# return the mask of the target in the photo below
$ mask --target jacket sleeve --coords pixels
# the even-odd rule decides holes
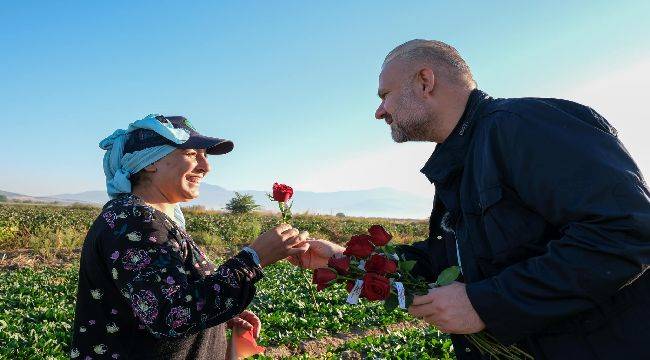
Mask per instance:
[[[561,232],[561,238],[548,241],[546,254],[509,266],[496,276],[467,285],[467,293],[471,302],[491,333],[504,343],[514,342],[551,324],[596,306],[642,275],[650,263],[650,195],[639,169],[614,134],[581,120],[558,117],[526,117],[512,113],[500,113],[491,125],[489,144],[485,150],[502,164],[503,184],[513,188],[526,206],[538,213]]]
[[[428,238],[428,239],[408,245],[401,245],[397,246],[397,252],[407,260],[415,260],[416,264],[410,273],[415,276],[421,276],[429,282],[435,281],[436,276],[443,270],[449,266],[445,255],[446,249],[444,240],[434,239]]]
[[[443,215],[445,211],[437,197],[434,201],[434,206],[429,223],[429,235],[426,240],[407,245],[401,245],[397,246],[397,250],[398,254],[408,260],[415,260],[416,264],[411,272],[414,276],[421,276],[430,282],[434,281],[441,271],[450,266],[456,264],[455,257],[453,262],[448,261],[450,252],[455,254],[455,240],[452,234],[442,231],[440,224]]]
[[[190,264],[181,256],[182,250],[173,239],[165,227],[155,221],[143,221],[141,217],[123,219],[115,228],[115,233],[108,234],[102,241],[102,254],[113,281],[132,310],[141,327],[148,330],[154,337],[177,337],[225,322],[243,311],[252,300],[255,293],[255,284],[262,276],[261,268],[254,263],[249,254],[241,252],[218,267],[207,264]],[[193,266],[201,269],[205,276],[199,276],[187,266]]]

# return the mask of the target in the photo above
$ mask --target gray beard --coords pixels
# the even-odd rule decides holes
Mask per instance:
[[[403,95],[400,100],[400,105],[393,114],[393,121],[391,124],[391,136],[395,142],[400,143],[411,141],[430,141],[427,137],[427,126],[432,122],[428,118],[423,106],[415,101],[407,95]]]
[[[397,124],[393,123],[391,126],[391,136],[395,142],[400,143],[411,141],[428,141],[425,130],[426,127],[424,123],[409,124],[405,126],[401,124]]]

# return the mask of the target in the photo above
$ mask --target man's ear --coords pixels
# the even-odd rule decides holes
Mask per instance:
[[[155,164],[153,164],[146,166],[143,170],[146,172],[151,173],[155,173],[157,170],[157,168]]]
[[[423,68],[417,72],[417,80],[416,82],[419,88],[417,90],[419,95],[424,98],[432,95],[435,87],[435,76],[431,68]]]

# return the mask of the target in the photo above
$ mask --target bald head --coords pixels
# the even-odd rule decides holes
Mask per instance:
[[[444,142],[458,122],[464,110],[470,93],[476,86],[469,68],[454,48],[440,41],[420,40],[411,40],[395,48],[385,58],[379,78],[378,95],[382,100],[375,113],[376,119],[383,119],[391,128],[391,135],[396,142],[415,141],[432,141],[438,143]]]
[[[415,68],[425,66],[433,69],[437,76],[445,80],[450,83],[464,87],[472,88],[477,87],[469,67],[454,47],[440,41],[431,40],[413,39],[398,46],[387,55],[381,68],[385,68],[389,63],[400,62],[404,66],[410,68]]]

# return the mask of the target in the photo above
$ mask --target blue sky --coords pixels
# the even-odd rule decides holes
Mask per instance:
[[[108,133],[150,113],[186,115],[201,132],[235,140],[235,152],[212,160],[214,170],[207,182],[233,189],[267,189],[274,181],[283,181],[304,190],[325,191],[389,186],[425,195],[432,190],[417,170],[433,149],[434,144],[393,144],[386,124],[375,120],[377,78],[384,55],[399,43],[415,38],[439,39],[454,45],[469,63],[481,88],[497,97],[546,96],[573,98],[592,105],[618,127],[626,144],[644,172],[650,171],[650,151],[641,135],[649,119],[635,100],[642,84],[650,80],[645,64],[650,64],[650,27],[646,18],[650,8],[647,1],[558,1],[532,2],[510,1],[484,2],[432,1],[413,2],[379,1],[282,1],[128,2],[21,1],[3,4],[0,10],[0,103],[3,140],[0,144],[0,190],[39,195],[104,189],[99,142]]]

